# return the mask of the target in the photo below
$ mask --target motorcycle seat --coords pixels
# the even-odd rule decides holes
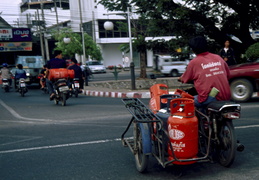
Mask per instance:
[[[59,79],[54,83],[59,84],[57,83],[67,82],[66,79]]]
[[[227,107],[231,107],[236,106],[236,107],[238,106],[239,108],[240,105],[230,101],[213,101],[215,102],[210,102],[212,103],[208,104],[207,109],[210,110],[218,112],[222,110],[223,108]]]

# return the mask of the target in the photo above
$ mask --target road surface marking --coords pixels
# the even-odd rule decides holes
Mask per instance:
[[[7,110],[15,117],[19,119],[28,120],[33,120],[36,121],[34,120],[41,121],[51,121],[48,119],[41,119],[31,118],[27,118],[23,117],[16,112],[16,111],[6,104],[0,99],[0,103],[3,107],[7,108],[5,109]]]
[[[84,142],[72,143],[66,144],[54,145],[46,146],[36,147],[28,148],[16,149],[10,150],[0,151],[0,154],[12,153],[19,152],[32,151],[37,150],[50,149],[66,147],[77,146],[82,145],[97,144],[111,142],[121,141],[120,137],[115,139],[111,139],[92,141]],[[129,139],[133,139],[131,138],[126,138]]]
[[[240,129],[253,128],[259,127],[259,125],[248,125],[244,126],[238,126],[234,128],[236,129]]]

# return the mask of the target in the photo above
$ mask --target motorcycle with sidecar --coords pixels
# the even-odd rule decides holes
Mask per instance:
[[[174,94],[170,94],[167,85],[163,84],[155,84],[150,89],[151,98],[149,104],[149,108],[137,98],[126,98],[122,100],[126,108],[133,115],[126,129],[123,133],[121,138],[124,146],[129,147],[135,158],[136,167],[139,172],[143,172],[147,170],[149,156],[153,156],[164,168],[171,165],[186,165],[198,162],[219,162],[222,166],[229,167],[234,162],[236,151],[244,151],[244,146],[237,141],[233,123],[232,121],[240,117],[241,105],[236,103],[228,101],[218,101],[210,103],[207,107],[205,113],[195,108],[194,103],[193,96],[182,90],[177,89]],[[133,138],[127,137],[127,134],[133,125]]]

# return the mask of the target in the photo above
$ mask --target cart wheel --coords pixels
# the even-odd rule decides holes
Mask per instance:
[[[139,172],[143,172],[146,171],[148,163],[148,157],[150,156],[143,154],[142,136],[141,131],[139,125],[136,123],[134,123],[134,142],[135,140],[134,144],[136,144],[135,155],[135,161],[136,167]]]
[[[217,156],[221,165],[226,167],[230,167],[234,161],[235,157],[236,147],[236,138],[234,128],[232,123],[233,122],[229,120],[225,122],[224,121],[219,131],[219,136],[220,144],[217,150]]]

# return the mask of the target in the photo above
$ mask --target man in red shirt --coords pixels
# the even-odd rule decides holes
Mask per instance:
[[[230,100],[231,94],[228,79],[230,72],[227,63],[218,55],[208,52],[207,43],[206,39],[202,36],[198,36],[190,40],[189,44],[192,49],[197,56],[192,60],[190,62],[187,67],[186,72],[179,78],[181,82],[186,83],[193,81],[195,87],[198,94],[195,98],[195,106],[199,108],[203,108],[207,106],[210,102],[218,100],[219,101]],[[211,92],[212,88],[216,88],[219,92],[215,97],[209,96],[210,92]]]

